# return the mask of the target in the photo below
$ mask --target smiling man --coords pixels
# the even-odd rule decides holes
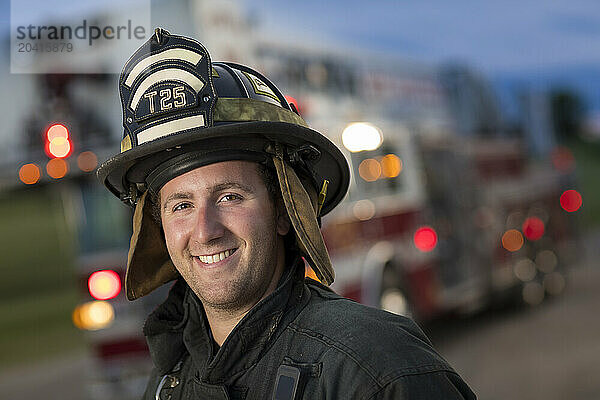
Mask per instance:
[[[283,238],[289,230],[289,223],[281,204],[278,210],[259,173],[258,164],[245,161],[225,161],[201,167],[170,180],[160,191],[161,219],[168,251],[178,271],[202,303],[216,344],[221,345],[236,324],[256,303],[274,290],[285,268],[285,251]]]
[[[206,49],[197,41],[158,30],[127,62],[119,79],[125,129],[120,153],[104,163],[98,170],[99,179],[120,199],[135,208],[126,279],[126,295],[132,301],[175,279],[167,300],[149,316],[144,327],[155,369],[144,396],[148,399],[474,399],[474,394],[434,348],[412,320],[343,299],[328,288],[335,275],[319,229],[320,219],[343,199],[349,184],[349,167],[340,150],[321,134],[309,128],[277,88],[257,71],[234,63],[212,62]],[[305,278],[305,261],[313,269],[320,282]]]

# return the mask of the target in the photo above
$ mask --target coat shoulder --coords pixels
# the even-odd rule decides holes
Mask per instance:
[[[414,321],[406,317],[390,313],[386,311],[366,306],[340,296],[321,284],[307,280],[307,285],[310,291],[310,300],[299,317],[293,322],[292,327],[333,349],[337,353],[353,359],[374,376],[398,376],[440,371],[454,372],[448,363],[436,351],[427,337]]]

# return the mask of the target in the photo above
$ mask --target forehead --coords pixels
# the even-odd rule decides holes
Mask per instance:
[[[266,187],[262,178],[259,172],[258,163],[247,161],[224,161],[200,167],[172,179],[163,186],[160,191],[161,198],[174,191],[191,190],[209,190],[215,186],[230,183],[238,184],[254,190],[260,190]]]

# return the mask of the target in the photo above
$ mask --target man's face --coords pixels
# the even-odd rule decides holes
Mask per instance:
[[[161,218],[168,250],[175,267],[207,308],[246,311],[274,289],[284,267],[283,235],[289,231],[289,223],[278,207],[274,204],[255,163],[243,161],[227,161],[201,167],[172,179],[160,190]]]

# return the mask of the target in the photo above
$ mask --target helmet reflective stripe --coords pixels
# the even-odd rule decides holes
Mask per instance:
[[[167,81],[179,80],[184,82],[191,86],[197,93],[204,87],[204,83],[200,79],[189,72],[178,68],[170,68],[157,71],[153,73],[143,80],[134,91],[130,105],[131,110],[135,110],[142,96],[148,88],[157,83]]]
[[[280,122],[285,122],[292,123],[303,126],[307,126],[306,122],[298,115],[290,111],[271,104],[251,99],[225,98],[219,98],[217,102],[214,115],[217,122],[223,121],[236,122],[261,121]],[[156,125],[137,132],[137,141],[138,145],[164,137],[175,133],[194,128],[205,126],[205,120],[203,115],[195,115],[197,116],[186,117]],[[123,151],[129,150],[132,146],[122,146]],[[130,139],[127,135],[125,139]]]
[[[171,134],[194,128],[205,126],[205,122],[204,115],[194,115],[196,116],[187,117],[174,120],[147,128],[141,131],[137,135],[138,144],[140,144],[154,140]]]
[[[131,87],[133,82],[141,73],[145,69],[151,65],[166,60],[183,60],[195,65],[202,59],[202,55],[193,51],[181,48],[172,48],[174,49],[169,49],[157,54],[149,56],[136,64],[129,74],[124,83],[127,87]]]

